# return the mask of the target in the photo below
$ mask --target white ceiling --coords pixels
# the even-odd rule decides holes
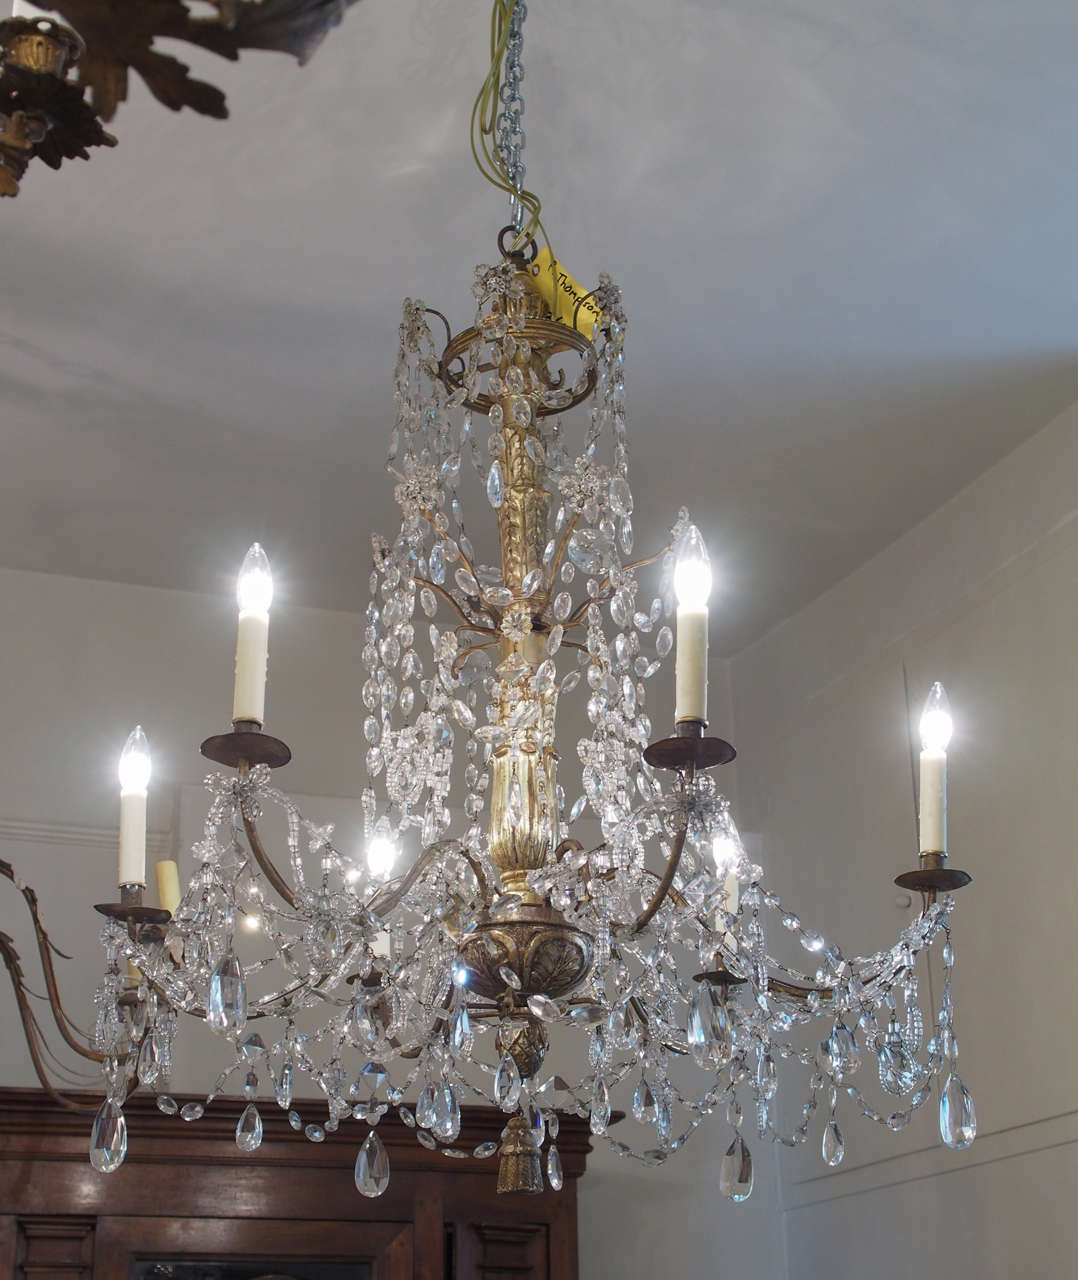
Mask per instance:
[[[722,568],[718,641],[729,652],[747,643],[875,553],[1077,398],[1078,4],[1064,0],[532,0],[526,35],[527,161],[558,256],[584,282],[606,268],[622,284],[630,316],[629,387],[641,548],[688,502]],[[227,590],[247,543],[262,539],[292,600],[347,610],[364,605],[368,532],[393,520],[380,466],[392,417],[392,376],[400,298],[411,293],[467,323],[473,263],[490,260],[504,207],[470,169],[466,121],[484,62],[489,0],[362,0],[304,70],[275,55],[249,55],[240,67],[199,59],[197,66],[227,90],[234,116],[225,124],[167,113],[138,90],[115,124],[121,147],[57,174],[32,168],[18,200],[5,202],[0,320],[0,564],[162,586]]]

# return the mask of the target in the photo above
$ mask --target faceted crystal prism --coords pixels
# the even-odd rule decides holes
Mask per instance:
[[[720,1168],[719,1188],[722,1195],[734,1202],[742,1202],[751,1194],[754,1176],[751,1155],[741,1135],[737,1134],[727,1150]]]
[[[206,1021],[213,1029],[226,1034],[243,1030],[247,1020],[247,1004],[245,982],[243,970],[235,954],[230,950],[224,953],[211,974],[206,1003]]]
[[[973,1099],[959,1076],[953,1072],[948,1075],[940,1096],[940,1131],[942,1139],[947,1146],[956,1150],[963,1150],[972,1145],[976,1135],[976,1117]]]
[[[99,1109],[94,1119],[89,1150],[90,1162],[96,1171],[110,1174],[121,1166],[126,1155],[127,1145],[127,1132],[126,1119],[121,1108],[110,1100],[106,1100]]]
[[[634,1092],[632,1108],[634,1118],[637,1122],[650,1124],[655,1122],[657,1114],[656,1100],[646,1080],[641,1078]]]
[[[260,1146],[263,1136],[263,1123],[256,1104],[251,1103],[244,1110],[237,1124],[235,1135],[236,1146],[242,1151],[249,1153],[254,1151]]]
[[[495,1100],[500,1108],[506,1112],[514,1111],[520,1098],[522,1083],[517,1064],[511,1055],[507,1054],[503,1058],[496,1073],[494,1086]]]
[[[556,1146],[551,1145],[548,1150],[546,1165],[547,1177],[551,1190],[560,1191],[563,1186],[563,1172],[561,1160]]]
[[[698,1066],[721,1066],[729,1061],[732,1049],[729,1017],[726,1009],[708,982],[700,982],[697,987],[690,1011],[687,1027],[687,1036],[691,1052]]]
[[[389,1158],[376,1131],[372,1129],[363,1143],[358,1154],[355,1165],[355,1183],[360,1193],[369,1198],[375,1198],[383,1194],[388,1187],[390,1176]]]
[[[835,1119],[833,1115],[826,1125],[823,1136],[821,1149],[822,1157],[827,1165],[834,1167],[841,1163],[845,1154],[843,1137]]]

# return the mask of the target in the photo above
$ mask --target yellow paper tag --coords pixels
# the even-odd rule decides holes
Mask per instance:
[[[538,292],[549,307],[555,320],[575,328],[590,340],[601,315],[599,306],[595,297],[587,297],[589,291],[578,284],[552,256],[549,248],[544,247],[538,253],[531,267],[532,275]]]

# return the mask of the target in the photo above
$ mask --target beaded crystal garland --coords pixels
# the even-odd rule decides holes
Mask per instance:
[[[402,520],[394,538],[375,537],[363,652],[365,852],[336,848],[331,829],[304,818],[260,763],[208,778],[211,803],[191,880],[168,927],[156,936],[110,919],[102,934],[107,960],[95,1030],[109,1091],[94,1126],[90,1159],[105,1173],[120,1166],[127,1145],[123,1100],[138,1083],[157,1091],[161,1111],[178,1111],[167,1089],[179,1013],[205,1021],[231,1055],[205,1104],[241,1081],[246,1101],[235,1128],[238,1149],[251,1153],[262,1140],[261,1108],[279,1106],[316,1143],[351,1119],[361,1122],[354,1179],[362,1195],[380,1196],[391,1176],[377,1123],[393,1107],[422,1144],[457,1159],[500,1157],[501,1190],[560,1189],[558,1111],[589,1117],[591,1132],[627,1159],[663,1164],[709,1116],[728,1131],[718,1190],[735,1203],[751,1194],[755,1142],[806,1143],[814,1129],[827,1165],[843,1161],[846,1117],[858,1112],[897,1132],[938,1088],[941,1137],[951,1148],[967,1147],[976,1133],[972,1101],[958,1074],[951,991],[953,897],[926,890],[922,910],[888,950],[854,957],[798,919],[746,854],[713,772],[686,757],[668,773],[644,759],[655,735],[646,699],[669,700],[673,561],[690,525],[683,510],[658,556],[635,561],[623,370],[626,321],[618,288],[604,276],[595,295],[602,317],[589,339],[553,319],[537,289],[526,252],[476,270],[474,327],[440,347],[423,303],[405,302],[396,373],[397,418],[387,459]],[[462,1103],[479,1100],[504,1110],[502,1141],[473,1148],[460,1141]],[[270,807],[282,811],[287,829],[287,874],[274,868],[256,830]],[[927,1027],[919,978],[934,943],[941,947],[944,978],[939,1008]],[[581,708],[575,765],[558,754],[554,730],[561,703]],[[194,1102],[179,1114],[194,1122],[204,1109]],[[127,961],[142,973],[132,991]]]

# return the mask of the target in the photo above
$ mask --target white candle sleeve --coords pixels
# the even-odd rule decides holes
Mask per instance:
[[[156,873],[159,907],[174,915],[179,903],[181,895],[177,863],[173,860],[159,860],[156,864]]]
[[[919,843],[921,852],[946,852],[946,752],[923,750],[920,756],[920,775],[919,800],[920,820]]]
[[[677,612],[677,644],[675,668],[675,722],[696,721],[707,724],[707,664],[708,642],[708,609],[679,606]]]
[[[260,726],[264,723],[265,691],[268,656],[268,614],[240,612],[238,626],[233,711],[233,721],[254,721]]]
[[[147,798],[145,793],[121,793],[118,877],[118,885],[145,885],[146,814],[147,810]]]

